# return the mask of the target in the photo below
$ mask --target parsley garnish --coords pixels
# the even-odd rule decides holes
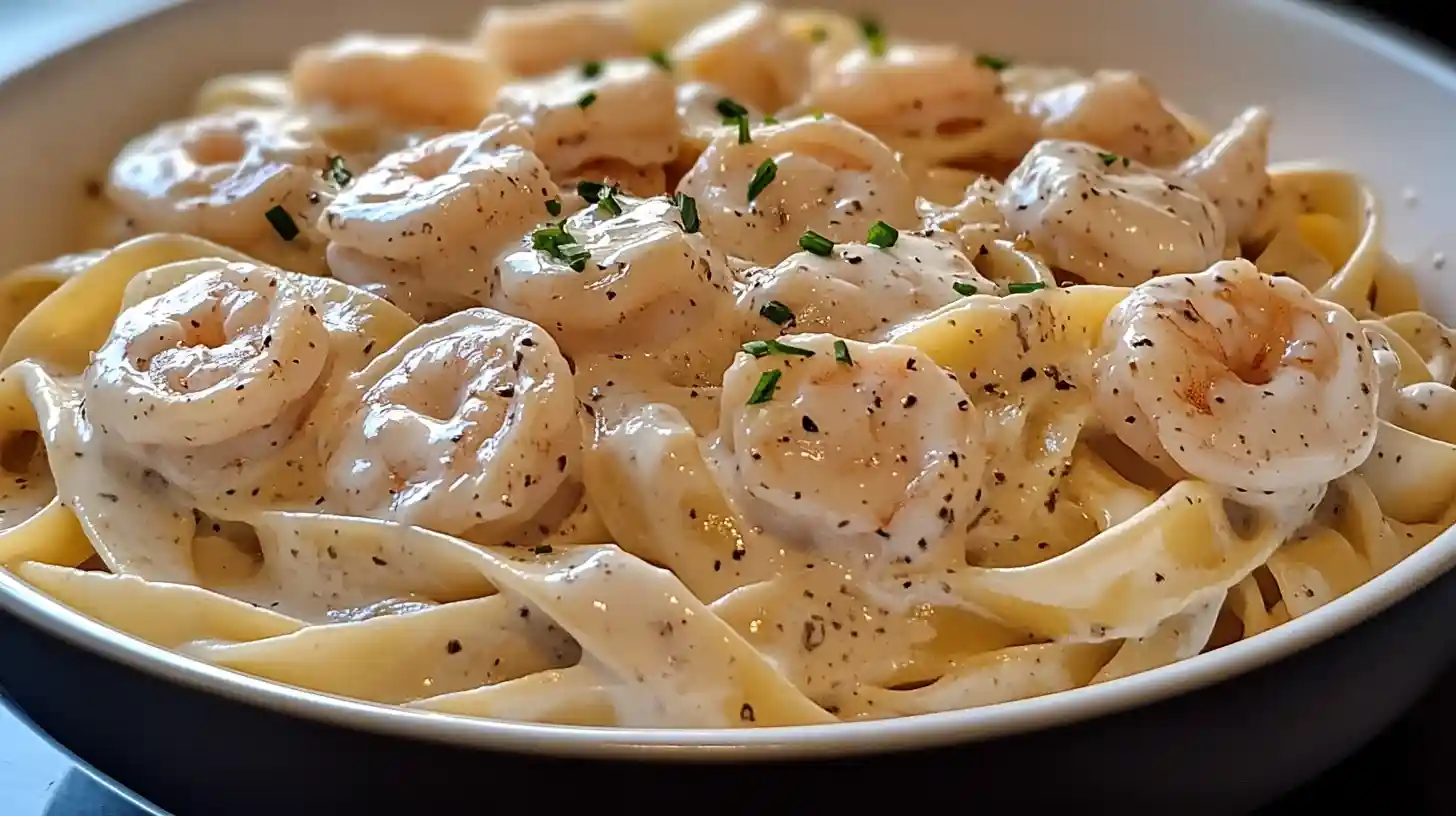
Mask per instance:
[[[291,216],[280,204],[266,211],[265,217],[280,237],[285,241],[290,241],[299,235],[299,228]]]
[[[598,197],[598,209],[609,217],[615,217],[622,214],[623,209],[616,197],[618,190],[616,186],[603,188]]]
[[[560,215],[562,211],[562,205],[559,200],[554,198],[546,201],[545,204],[546,209],[551,216],[556,217]]]
[[[568,264],[575,271],[580,272],[584,270],[586,263],[591,254],[582,246],[561,225],[551,225],[535,230],[532,234],[532,247]]]
[[[579,181],[577,187],[577,193],[581,198],[590,203],[597,202],[605,189],[607,185],[601,183],[589,181]]]

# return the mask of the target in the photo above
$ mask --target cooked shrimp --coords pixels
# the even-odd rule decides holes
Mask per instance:
[[[834,116],[821,119],[806,118],[753,130],[751,143],[741,144],[735,132],[716,137],[681,183],[678,190],[695,197],[707,236],[727,253],[763,265],[776,264],[796,251],[805,230],[813,230],[835,241],[861,241],[876,220],[905,230],[919,225],[910,180],[893,151],[866,132]],[[756,175],[763,179],[764,167],[773,167],[773,179],[762,183],[756,198],[749,195]]]
[[[738,491],[745,513],[763,528],[822,549],[825,555],[849,568],[876,562],[914,570],[964,563],[963,542],[951,532],[976,516],[986,458],[982,416],[953,377],[913,347],[845,341],[841,352],[831,334],[803,334],[780,338],[790,349],[756,357],[743,352],[724,376],[720,435],[712,451],[723,478]]]
[[[996,205],[1004,187],[993,178],[981,176],[963,190],[963,194],[956,203],[947,206],[922,198],[918,200],[917,206],[926,229],[956,232],[968,252],[977,252],[1007,231],[1006,220]]]
[[[1092,284],[1135,285],[1155,276],[1201,271],[1224,256],[1226,232],[1221,213],[1201,191],[1173,176],[1085,143],[1048,140],[1037,144],[1008,178],[998,203],[1011,232],[1026,234],[1050,266],[1061,268]]]
[[[95,355],[85,374],[87,408],[90,418],[100,428],[133,445],[199,447],[219,443],[277,422],[319,383],[328,363],[328,334],[314,304],[277,269],[249,263],[234,263],[197,275],[168,292],[146,300],[120,314],[109,338]]]
[[[378,259],[417,265],[421,276],[432,288],[483,302],[490,296],[493,279],[491,260],[500,249],[549,216],[546,204],[560,195],[539,159],[531,152],[532,140],[524,129],[504,117],[491,116],[477,130],[448,134],[389,156],[354,181],[324,212],[318,228],[336,244]]]
[[[838,115],[866,129],[906,155],[930,163],[986,158],[1015,161],[1037,140],[1036,122],[1016,112],[1003,97],[998,72],[977,63],[975,56],[951,45],[892,45],[881,55],[863,45],[844,55],[829,69],[817,74],[804,101],[808,107]]]
[[[583,62],[630,56],[636,53],[634,33],[621,2],[566,2],[556,1],[523,6],[493,5],[484,12],[475,40],[476,46],[499,71],[507,76],[524,77],[540,75]]]
[[[681,214],[673,202],[661,197],[642,201],[619,198],[622,214],[608,217],[599,205],[572,216],[563,223],[564,232],[589,255],[580,271],[554,253],[533,247],[534,236],[527,236],[519,247],[498,260],[499,292],[491,305],[544,326],[570,355],[621,354],[641,351],[670,356],[674,371],[718,374],[729,361],[737,343],[723,324],[732,311],[732,277],[722,257],[701,234],[685,232]]]
[[[954,235],[927,231],[922,233],[900,233],[893,247],[885,248],[858,243],[838,245],[827,258],[804,251],[791,256],[775,267],[751,272],[739,298],[739,309],[756,337],[774,337],[782,331],[823,332],[854,339],[877,338],[890,329],[970,294],[996,292],[996,285],[982,276],[964,253]],[[792,323],[782,325],[766,317],[771,302],[785,305],[793,315]]]
[[[434,126],[455,129],[470,129],[486,115],[498,82],[494,71],[477,52],[465,46],[425,38],[350,34],[337,40],[301,50],[293,61],[289,78],[295,99],[305,106],[316,105],[339,111],[365,110],[388,121],[407,126]]]
[[[638,167],[660,166],[675,159],[681,138],[672,76],[647,59],[613,60],[594,66],[593,72],[576,65],[538,78],[512,81],[501,88],[494,109],[516,119],[533,133],[537,151],[555,177],[563,178],[592,161],[614,160]]]
[[[703,23],[682,37],[671,50],[672,61],[689,78],[714,84],[724,89],[737,101],[767,111],[777,110],[798,99],[807,85],[809,48],[787,31],[777,10],[758,2],[744,2],[727,12]]]
[[[258,257],[296,266],[297,254],[315,246],[320,260],[323,246],[313,225],[319,211],[332,197],[335,187],[323,178],[332,160],[328,149],[305,117],[282,110],[233,109],[165,124],[125,146],[110,168],[107,195],[144,232],[171,232],[198,235]],[[280,206],[288,224],[278,225],[269,213]]]
[[[1268,171],[1271,116],[1264,108],[1250,108],[1234,120],[1228,128],[1215,136],[1209,144],[1178,166],[1176,174],[1193,182],[1211,199],[1223,215],[1228,235],[1243,242],[1259,239],[1268,229],[1261,223],[1273,193]]]
[[[1126,71],[1100,70],[1089,77],[1045,89],[1030,96],[1027,106],[1028,115],[1040,122],[1042,138],[1087,142],[1108,151],[1157,167],[1168,167],[1188,158],[1196,148],[1195,137],[1150,84],[1139,75]]]
[[[582,438],[569,366],[549,334],[536,325],[489,309],[475,308],[419,327],[351,378],[340,397],[338,436],[326,436],[330,490],[325,503],[342,511],[414,524],[457,535],[480,524],[530,518],[552,498],[579,458]]]
[[[1249,262],[1239,260],[1218,263],[1205,272],[1154,279],[1137,287],[1106,319],[1097,369],[1098,407],[1103,423],[1127,445],[1176,478],[1188,475],[1229,489],[1232,499],[1252,505],[1313,505],[1327,483],[1361,465],[1374,444],[1379,378],[1376,358],[1360,324],[1341,306],[1318,300],[1294,280],[1263,275]]]

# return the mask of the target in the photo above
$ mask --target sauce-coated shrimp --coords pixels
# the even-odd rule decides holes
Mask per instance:
[[[229,440],[278,422],[316,386],[328,366],[329,336],[314,304],[276,269],[245,263],[231,263],[216,270],[197,275],[173,289],[126,310],[117,319],[108,340],[95,355],[85,375],[88,413],[97,426],[130,444],[198,448]]]
[[[1041,123],[1042,138],[1081,141],[1156,167],[1171,166],[1189,157],[1197,147],[1195,137],[1150,84],[1139,75],[1127,71],[1099,70],[1090,77],[1042,90],[1030,96],[1027,105],[1027,114]]]
[[[164,124],[127,144],[110,167],[107,186],[108,196],[141,232],[171,232],[192,234],[230,246],[257,257],[298,268],[300,252],[322,257],[323,246],[312,223],[336,189],[323,178],[332,158],[328,149],[305,117],[284,110],[232,109]],[[299,234],[287,236],[268,215],[276,207],[281,207]]]
[[[565,178],[593,161],[611,160],[642,168],[665,165],[677,156],[680,140],[675,87],[669,74],[647,59],[602,62],[592,73],[576,65],[539,78],[518,80],[502,86],[495,103],[496,112],[514,117],[533,134],[537,151],[556,178]]]
[[[997,203],[1003,189],[1002,185],[993,178],[982,176],[964,188],[959,200],[949,205],[943,205],[923,197],[916,203],[926,229],[956,232],[968,252],[975,253],[1007,231],[1006,220],[1000,211]]]
[[[808,78],[809,48],[786,29],[778,10],[757,2],[746,2],[692,29],[671,50],[672,62],[690,78],[719,86],[738,102],[768,111],[775,111],[797,100],[805,89]]]
[[[681,224],[682,215],[671,200],[661,197],[639,201],[619,197],[622,214],[606,218],[597,206],[567,218],[563,228],[590,255],[580,272],[553,253],[532,247],[532,236],[527,236],[520,247],[498,260],[499,292],[491,305],[545,326],[569,355],[622,354],[642,350],[673,357],[668,363],[678,372],[716,375],[728,363],[735,343],[723,324],[732,310],[733,277],[722,254],[715,252],[700,233],[686,233]]]
[[[494,5],[485,10],[475,40],[476,46],[501,73],[514,77],[536,76],[588,61],[630,56],[636,53],[634,32],[622,2],[583,2],[566,0],[522,6]]]
[[[1376,358],[1360,324],[1341,306],[1318,300],[1294,280],[1263,275],[1249,262],[1239,260],[1218,263],[1205,272],[1154,279],[1137,287],[1106,319],[1096,371],[1098,409],[1104,425],[1134,450],[1175,477],[1189,475],[1228,488],[1232,499],[1256,505],[1295,505],[1316,503],[1326,484],[1363,463],[1374,443],[1379,379]]]
[[[341,510],[418,525],[457,535],[480,524],[530,518],[551,499],[579,462],[582,436],[569,365],[549,335],[535,324],[488,309],[476,308],[421,326],[352,377],[339,397],[339,432],[326,436],[330,488],[326,503]]]
[[[893,246],[887,249],[860,243],[837,245],[828,258],[804,251],[791,256],[775,267],[751,272],[739,297],[739,309],[755,337],[774,337],[782,331],[822,332],[855,339],[878,338],[889,329],[973,293],[995,294],[997,286],[982,276],[966,256],[955,237],[947,233],[901,233]],[[792,324],[783,326],[764,316],[766,306],[773,301],[787,306],[794,316]]]
[[[720,432],[713,454],[723,479],[736,488],[752,521],[792,539],[817,545],[827,556],[849,567],[874,561],[920,571],[931,565],[964,563],[963,541],[950,533],[976,517],[986,457],[982,416],[955,379],[918,350],[907,346],[846,341],[839,353],[833,335],[803,334],[779,339],[796,351],[755,357],[743,352],[724,376]]]
[[[1226,233],[1221,213],[1200,190],[1175,176],[1145,166],[1131,159],[1084,143],[1049,140],[1037,143],[1007,180],[998,202],[1010,231],[1026,235],[1051,266],[1070,272],[1089,284],[1136,285],[1156,275],[1199,272],[1224,256]]]
[[[493,283],[491,261],[497,251],[549,216],[546,204],[560,194],[540,160],[531,152],[532,140],[524,129],[504,117],[491,116],[477,130],[447,134],[389,156],[354,181],[323,213],[318,228],[336,244],[382,260],[418,265],[421,278],[431,287],[482,303],[490,296]]]
[[[881,54],[872,53],[866,45],[844,55],[829,69],[817,74],[804,101],[809,108],[836,114],[866,129],[908,156],[931,163],[982,158],[1016,161],[1036,140],[1036,123],[1016,112],[1004,98],[997,72],[976,62],[975,56],[951,45],[894,45]]]
[[[1178,166],[1176,175],[1194,182],[1222,212],[1229,236],[1242,242],[1259,239],[1269,226],[1262,223],[1274,191],[1267,170],[1272,117],[1265,109],[1255,107],[1245,111],[1197,153]]]
[[[465,46],[422,38],[351,34],[337,40],[303,49],[292,62],[290,80],[295,99],[304,106],[317,105],[340,111],[364,110],[399,125],[469,129],[485,116],[498,83],[494,71],[476,51]]]
[[[731,255],[763,265],[776,264],[796,251],[805,230],[813,230],[835,241],[861,241],[876,220],[905,230],[919,225],[911,182],[895,153],[871,135],[835,116],[821,119],[806,118],[753,130],[751,143],[741,144],[736,133],[725,133],[713,141],[678,187],[681,192],[695,196],[707,236]],[[771,160],[775,176],[750,200],[751,182]]]

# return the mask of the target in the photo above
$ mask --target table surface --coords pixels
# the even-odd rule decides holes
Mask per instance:
[[[1270,808],[1269,812],[1289,812],[1310,807],[1318,802],[1340,802],[1357,796],[1383,804],[1386,811],[1412,813],[1456,813],[1456,786],[1442,784],[1448,773],[1445,758],[1456,754],[1456,673],[1451,671],[1413,712],[1355,756]],[[86,774],[70,756],[34,731],[0,700],[0,814],[7,816],[142,816],[143,811],[110,794]],[[138,6],[156,6],[163,0],[0,0],[0,78],[33,59],[59,40],[72,35],[80,27],[94,27],[101,18],[116,17]],[[1382,4],[1382,12],[1400,14],[1399,4]],[[1429,32],[1422,19],[1415,26]]]

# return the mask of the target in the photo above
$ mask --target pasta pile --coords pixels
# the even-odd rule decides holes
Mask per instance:
[[[192,114],[135,138],[111,164],[86,250],[0,276],[0,565],[34,589],[133,637],[228,669],[327,694],[454,715],[594,726],[702,728],[790,725],[914,715],[1020,700],[1120,678],[1193,657],[1305,615],[1391,568],[1451,526],[1456,499],[1456,359],[1451,330],[1424,312],[1413,279],[1382,248],[1382,210],[1357,176],[1314,165],[1268,166],[1269,113],[1256,107],[1211,134],[1133,73],[1032,67],[954,46],[902,41],[873,21],[718,0],[628,0],[489,9],[471,42],[357,34],[301,51],[287,73],[223,76],[201,88]]]

